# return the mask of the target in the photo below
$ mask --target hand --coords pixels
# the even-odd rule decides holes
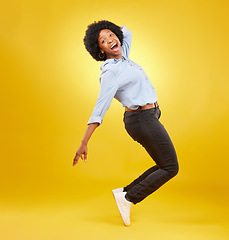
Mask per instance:
[[[86,162],[87,156],[87,144],[92,134],[99,125],[100,124],[96,122],[94,123],[88,124],[87,129],[83,138],[80,146],[76,153],[73,163],[73,167],[74,166],[78,163],[79,158],[80,158]]]
[[[87,145],[82,143],[76,153],[75,158],[74,156],[73,166],[75,166],[78,162],[79,158],[80,158],[86,162],[87,158]]]

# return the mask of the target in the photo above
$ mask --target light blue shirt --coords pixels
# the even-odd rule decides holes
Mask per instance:
[[[143,106],[149,103],[153,103],[157,101],[157,95],[155,90],[147,76],[142,68],[128,58],[130,50],[132,38],[132,33],[124,26],[122,26],[123,36],[124,34],[122,49],[122,53],[123,59],[108,59],[104,61],[100,68],[102,72],[100,76],[100,84],[101,84],[98,98],[95,106],[91,116],[87,124],[98,122],[100,125],[104,116],[106,112],[109,108],[113,98],[117,99],[121,103],[123,107],[127,107],[135,111],[139,106]]]

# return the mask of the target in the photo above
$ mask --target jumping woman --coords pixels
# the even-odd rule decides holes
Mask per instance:
[[[161,113],[159,108],[157,95],[153,86],[142,67],[129,59],[132,37],[131,32],[124,26],[120,27],[106,20],[95,22],[88,26],[84,39],[84,43],[87,50],[96,61],[103,61],[101,68],[102,72],[100,76],[100,89],[98,99],[88,123],[88,125],[80,146],[76,153],[73,163],[74,167],[80,158],[86,161],[87,157],[87,145],[90,138],[94,131],[102,122],[102,120],[111,103],[113,98],[117,99],[125,109],[124,118],[125,129],[133,139],[142,145],[156,164],[146,171],[131,183],[123,188],[112,190],[114,196],[123,221],[126,226],[130,226],[130,210],[132,205],[140,202],[159,188],[178,173],[178,163],[176,153],[170,137],[164,127],[159,120]]]

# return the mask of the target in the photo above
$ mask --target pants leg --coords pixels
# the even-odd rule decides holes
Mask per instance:
[[[127,198],[135,204],[141,201],[150,194],[155,191],[178,173],[178,165],[176,153],[174,147],[168,134],[163,125],[159,122],[160,112],[160,108],[151,109],[134,112],[125,112],[124,119],[125,127],[130,136],[136,141],[140,143],[144,147],[156,164],[157,165],[149,169],[138,178],[129,185],[124,188],[125,191],[127,191]]]
[[[152,167],[147,170],[140,176],[128,185],[125,188],[124,186],[124,191],[127,192],[133,188],[134,186],[138,184],[142,181],[149,175],[155,171],[159,169],[160,168],[156,165]]]

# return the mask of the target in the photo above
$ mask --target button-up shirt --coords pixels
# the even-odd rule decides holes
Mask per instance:
[[[124,26],[122,26],[122,31],[124,36],[123,40],[122,49],[122,59],[108,59],[104,61],[100,68],[102,72],[100,76],[100,89],[98,98],[95,106],[91,116],[87,124],[98,122],[100,125],[104,116],[106,112],[109,108],[113,98],[117,99],[121,103],[123,107],[127,107],[135,111],[139,106],[143,106],[149,103],[153,103],[157,101],[157,95],[155,89],[142,68],[142,67],[132,61],[128,58],[130,50],[132,38],[131,32]]]

